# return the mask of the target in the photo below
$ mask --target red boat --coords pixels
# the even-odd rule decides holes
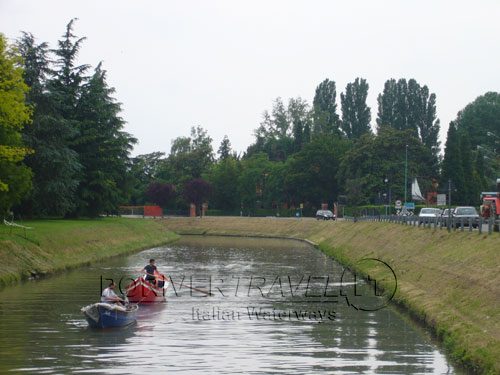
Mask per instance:
[[[125,287],[125,291],[130,302],[137,303],[141,303],[162,302],[166,300],[165,298],[167,289],[171,282],[163,275],[155,271],[155,276],[157,276],[157,286],[151,283],[142,276],[135,280],[130,284]]]

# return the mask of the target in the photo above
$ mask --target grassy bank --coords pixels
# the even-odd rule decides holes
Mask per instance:
[[[500,373],[500,237],[468,232],[459,233],[403,226],[396,224],[365,222],[319,222],[309,219],[221,218],[190,219],[166,219],[162,221],[166,228],[179,233],[232,234],[267,236],[282,236],[306,239],[315,242],[322,251],[345,264],[352,264],[365,257],[376,257],[390,264],[398,276],[398,290],[395,297],[396,302],[404,307],[415,317],[429,326],[444,343],[455,359],[488,374]],[[376,277],[378,270],[365,268],[358,271]]]
[[[26,231],[28,237],[24,239],[24,231],[18,228],[12,228],[2,225],[0,227],[0,287],[29,277],[55,273],[64,270],[104,259],[108,257],[129,253],[145,248],[156,246],[179,237],[168,230],[156,220],[139,220],[112,218],[103,218],[94,220],[48,220],[28,222],[23,224],[35,228]]]

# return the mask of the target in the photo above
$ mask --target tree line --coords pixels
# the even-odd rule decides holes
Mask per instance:
[[[288,99],[276,98],[256,129],[254,142],[241,154],[233,151],[229,137],[225,136],[215,153],[211,136],[200,126],[192,127],[190,135],[173,139],[168,155],[161,151],[135,157],[129,156],[137,139],[124,131],[124,120],[120,117],[121,105],[114,97],[116,91],[106,83],[106,72],[102,66],[77,65],[77,56],[86,38],[74,36],[72,19],[53,50],[46,42],[38,43],[32,34],[24,33],[12,46],[0,33],[0,213],[4,216],[12,207],[28,216],[93,216],[117,212],[120,205],[158,204],[165,208],[184,209],[187,203],[199,204],[209,200],[211,208],[232,212],[243,210],[250,214],[259,207],[275,208],[305,204],[316,208],[322,203],[332,204],[345,195],[348,205],[387,203],[388,195],[400,200],[405,195],[405,166],[409,178],[418,177],[424,191],[446,191],[450,180],[453,184],[452,204],[478,204],[480,191],[494,189],[494,181],[499,172],[498,143],[500,139],[500,94],[490,91],[462,109],[449,127],[443,157],[440,153],[439,133],[440,125],[436,108],[436,95],[414,79],[388,79],[377,98],[378,110],[373,127],[371,108],[366,104],[369,88],[368,81],[360,77],[347,84],[338,101],[335,81],[327,79],[318,84],[311,104],[300,97]]]
[[[366,103],[369,86],[365,79],[357,78],[340,94],[340,113],[338,113],[335,82],[327,79],[317,86],[312,105],[300,97],[292,98],[285,102],[280,98],[275,99],[270,110],[264,111],[260,125],[255,131],[255,140],[242,155],[232,151],[230,140],[225,136],[215,154],[212,141],[205,129],[193,126],[190,137],[180,137],[174,140],[169,155],[157,152],[139,156],[133,159],[135,178],[139,183],[132,198],[134,204],[143,204],[153,199],[143,192],[154,182],[170,183],[173,191],[182,191],[185,182],[193,178],[202,178],[209,183],[213,191],[210,197],[211,207],[228,212],[250,214],[258,208],[279,208],[283,206],[299,206],[302,202],[318,208],[322,202],[332,204],[344,195],[348,205],[387,204],[390,195],[394,200],[404,198],[406,165],[408,181],[407,195],[411,199],[411,178],[417,177],[423,192],[448,193],[448,181],[453,180],[452,204],[478,204],[481,191],[492,189],[500,168],[495,147],[498,141],[487,135],[499,128],[499,117],[492,116],[500,108],[499,93],[488,93],[467,106],[450,125],[444,155],[440,155],[439,133],[440,123],[436,115],[436,95],[413,79],[388,80],[378,98],[378,114],[376,120],[376,133],[371,128],[371,110]],[[184,200],[172,198],[167,204],[172,207],[185,205]],[[490,148],[492,154],[489,160],[481,150]],[[471,143],[471,134],[478,134],[476,141]],[[478,111],[478,103],[486,106]],[[489,97],[488,103],[484,105],[484,97]]]

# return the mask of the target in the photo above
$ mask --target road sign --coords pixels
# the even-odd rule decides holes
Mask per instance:
[[[438,194],[437,197],[437,204],[438,206],[442,206],[446,205],[446,194]]]
[[[395,204],[396,208],[401,208],[402,205],[402,201],[401,200],[397,200],[396,202],[395,200]]]
[[[405,202],[404,205],[406,207],[409,209],[415,209],[415,203],[413,202]]]
[[[304,207],[304,203],[300,203],[300,208],[303,209]]]

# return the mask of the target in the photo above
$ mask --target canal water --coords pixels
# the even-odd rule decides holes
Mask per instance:
[[[25,283],[0,291],[0,373],[160,374],[277,374],[462,374],[461,370],[453,367],[427,333],[391,307],[372,309],[375,305],[358,298],[354,304],[346,300],[347,293],[339,287],[341,278],[345,288],[357,284],[361,288],[363,281],[356,280],[339,265],[308,244],[286,240],[187,236],[173,244],[144,251],[131,256],[116,258],[46,279]],[[141,307],[136,324],[122,329],[98,330],[88,328],[80,308],[99,300],[101,284],[105,286],[111,278],[124,287],[150,259],[155,258],[159,270],[176,282],[166,291],[166,302]],[[188,286],[215,294],[210,297]],[[385,297],[366,297],[380,301]]]

